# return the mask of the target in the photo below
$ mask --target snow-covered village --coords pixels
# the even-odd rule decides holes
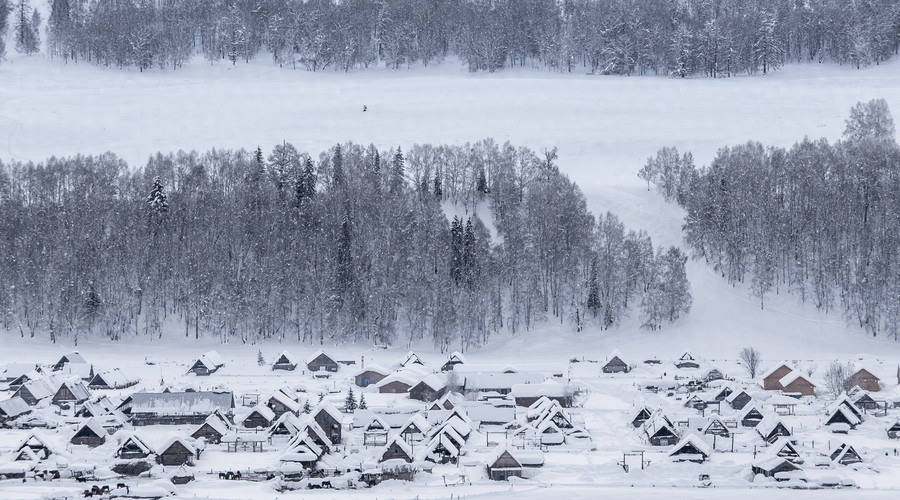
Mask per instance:
[[[299,490],[370,490],[376,495],[428,495],[429,488],[461,495],[501,493],[517,486],[523,491],[579,477],[589,485],[612,487],[744,488],[788,490],[859,489],[889,485],[900,466],[900,389],[896,365],[873,359],[854,360],[836,374],[809,363],[787,360],[763,368],[759,353],[749,347],[738,359],[714,360],[687,349],[643,360],[615,350],[600,358],[578,357],[504,364],[470,360],[458,351],[444,357],[374,347],[348,360],[341,350],[297,349],[235,358],[236,350],[201,352],[192,357],[147,358],[117,366],[109,354],[75,351],[50,359],[11,363],[0,375],[10,397],[0,402],[1,491],[16,491],[19,498],[96,496],[139,498],[212,496],[262,498]]]
[[[200,1],[0,0],[0,499],[148,498],[259,499],[530,499],[895,498],[900,490],[900,152],[894,117],[900,106],[900,5],[894,0],[211,0]]]

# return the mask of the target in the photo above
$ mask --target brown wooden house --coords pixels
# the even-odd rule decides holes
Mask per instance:
[[[164,445],[159,448],[160,450],[157,456],[157,462],[162,465],[169,466],[194,465],[195,457],[199,459],[199,452],[187,441],[180,438],[170,438]]]
[[[283,351],[276,359],[272,366],[272,371],[277,370],[294,371],[300,362],[292,354],[287,351]]]
[[[409,398],[425,402],[431,402],[436,400],[443,396],[447,388],[445,379],[435,373],[427,376],[409,389]]]
[[[376,365],[370,365],[357,373],[354,377],[354,384],[360,387],[367,387],[372,384],[377,384],[390,374],[390,371]]]
[[[268,428],[277,418],[274,412],[266,406],[259,405],[251,409],[251,410],[239,423],[245,428],[251,429],[262,428]]]
[[[75,405],[83,403],[89,399],[91,394],[89,390],[82,380],[76,381],[69,381],[62,383],[52,398],[52,404],[59,406],[70,405]]]
[[[785,364],[781,364],[762,374],[763,384],[763,388],[766,390],[780,390],[784,387],[779,383],[781,379],[790,373],[793,369]]]
[[[629,366],[617,355],[613,355],[611,359],[601,368],[604,373],[629,373]]]
[[[779,383],[782,387],[783,392],[787,393],[798,394],[805,396],[814,396],[816,386],[800,373],[796,371],[793,371],[779,380]]]
[[[52,371],[61,371],[65,365],[70,364],[86,364],[87,362],[79,353],[78,351],[74,351],[74,352],[63,355],[52,367]]]
[[[878,392],[880,389],[880,378],[873,374],[865,368],[860,368],[849,377],[849,386],[857,386],[866,391],[873,392]]]

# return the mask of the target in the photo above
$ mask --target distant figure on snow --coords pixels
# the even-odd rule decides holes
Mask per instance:
[[[363,112],[366,112],[367,111],[367,107],[365,104],[363,107]]]

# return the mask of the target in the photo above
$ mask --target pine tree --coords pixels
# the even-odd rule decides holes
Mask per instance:
[[[399,145],[394,155],[392,163],[392,167],[390,187],[390,194],[396,194],[402,191],[405,180],[405,162],[403,154]]]
[[[337,144],[334,148],[332,159],[332,184],[335,186],[343,186],[345,182],[343,167],[343,157],[340,144]]]
[[[302,411],[305,415],[311,413],[312,408],[309,401],[309,398],[307,398],[303,406]]]
[[[38,51],[39,43],[38,45],[37,33],[34,28],[33,22],[34,20],[31,8],[27,0],[20,0],[15,10],[15,32],[16,48],[17,52],[29,55]],[[37,21],[40,22],[40,16],[38,15]]]
[[[367,404],[365,400],[364,393],[360,393],[359,403],[358,405],[358,409],[362,410],[366,410],[367,408]]]
[[[435,173],[433,184],[433,192],[436,198],[440,201],[442,201],[443,195],[443,191],[441,182],[441,178],[439,173]]]
[[[266,363],[266,361],[261,350],[262,349],[258,350],[257,361],[258,366],[264,366]]]
[[[147,198],[148,214],[149,222],[159,224],[165,220],[169,209],[166,192],[159,176],[157,176],[154,181],[151,191]]]
[[[352,387],[350,387],[347,395],[345,400],[344,409],[344,413],[353,413],[358,407]]]

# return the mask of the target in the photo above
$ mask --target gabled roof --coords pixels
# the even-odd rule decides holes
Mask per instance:
[[[302,405],[298,402],[290,398],[291,397],[280,390],[273,393],[266,401],[266,403],[274,399],[286,407],[292,412],[298,412],[302,409]]]
[[[549,398],[554,398],[563,397],[571,395],[572,390],[570,386],[566,384],[561,384],[552,380],[537,384],[517,384],[512,387],[512,394],[516,397],[535,397],[546,396]]]
[[[316,360],[319,356],[324,356],[333,362],[334,362],[333,358],[327,355],[324,351],[320,349],[315,352],[310,356],[306,359],[306,364],[309,364]]]
[[[98,437],[104,438],[108,434],[100,422],[93,418],[89,418],[88,420],[84,422],[80,428],[76,431],[75,436],[82,435],[88,432]]]
[[[699,454],[704,459],[709,457],[712,452],[712,448],[705,440],[693,433],[689,433],[681,439],[669,453],[668,456],[691,455]]]
[[[287,462],[303,462],[307,463],[316,461],[324,454],[324,450],[320,447],[308,436],[298,434],[295,438],[291,440],[281,455],[280,461]]]
[[[464,386],[467,391],[473,391],[496,390],[498,389],[511,390],[515,384],[539,384],[546,379],[541,373],[476,373],[466,374],[464,380]]]
[[[59,388],[60,384],[55,377],[49,376],[30,380],[23,385],[19,390],[25,390],[38,400],[54,396]]]
[[[281,427],[284,427],[291,436],[297,435],[303,428],[303,423],[301,419],[292,413],[286,412],[277,419],[270,428],[269,432],[272,433]]]
[[[838,407],[843,407],[861,420],[863,413],[861,409],[853,403],[847,395],[842,393],[838,398],[827,407],[826,412],[830,414]]]
[[[492,467],[502,458],[506,458],[514,461],[517,467],[521,467],[523,466],[521,462],[517,457],[517,450],[509,447],[505,444],[501,444],[493,449],[486,459],[487,467]]]
[[[411,364],[416,364],[424,366],[424,364],[418,356],[413,351],[409,351],[404,359],[400,364],[401,367],[405,367]]]
[[[270,422],[274,421],[276,417],[274,412],[268,407],[264,405],[258,405],[251,408],[240,420],[241,423],[245,421],[254,414],[257,414],[264,418],[266,421]]]
[[[465,358],[459,351],[453,351],[448,358],[447,363],[454,364],[463,364],[467,362]]]
[[[732,393],[725,397],[725,401],[730,404],[734,402],[738,397],[742,395],[742,394],[752,398],[749,393],[742,389],[738,390],[735,390],[731,392]]]
[[[391,427],[384,419],[377,415],[373,415],[369,422],[365,427],[365,431],[370,432],[388,432]]]
[[[379,365],[375,364],[369,364],[355,372],[353,376],[355,377],[367,372],[371,372],[379,374],[386,377],[392,373],[392,371]]]
[[[186,439],[180,436],[171,436],[161,443],[163,444],[157,448],[159,456],[164,454],[177,444],[179,444],[192,454],[196,454],[196,450],[194,446]]]
[[[862,459],[858,452],[850,445],[846,443],[843,443],[837,447],[830,455],[831,460],[843,464],[857,463],[862,462]]]
[[[88,362],[82,357],[78,351],[75,351],[64,355],[60,357],[56,364],[57,366],[61,366],[67,363],[79,363],[84,364]]]
[[[756,429],[764,438],[768,438],[776,429],[779,425],[787,429],[777,414],[771,413],[763,418],[756,427]]]
[[[775,372],[779,370],[783,367],[788,369],[790,371],[795,371],[790,366],[784,363],[777,363],[761,374],[759,378],[766,379],[772,376]]]
[[[139,379],[128,375],[116,367],[115,369],[95,374],[88,383],[88,386],[107,387],[112,389],[125,388],[134,385],[139,382]]]
[[[861,423],[861,419],[843,405],[839,405],[833,408],[832,408],[827,417],[826,421],[826,425],[839,424],[846,424],[852,427],[855,427]]]
[[[217,351],[213,350],[205,353],[200,357],[205,358],[215,367],[220,367],[225,365],[225,360]]]
[[[30,406],[21,398],[16,396],[5,400],[0,401],[0,415],[8,419],[12,419],[31,411]]]
[[[147,443],[136,434],[132,433],[129,433],[120,437],[125,437],[121,442],[119,449],[120,450],[126,447],[129,443],[136,447],[146,454],[152,454],[153,450]]]
[[[399,448],[411,461],[414,457],[412,448],[405,441],[400,435],[394,435],[382,449],[378,456],[380,457],[380,461],[384,461],[384,455],[393,447]]]
[[[343,423],[343,414],[339,411],[332,405],[324,401],[318,404],[311,412],[310,415],[317,416],[323,411],[327,413],[332,418],[339,423]]]
[[[407,433],[409,428],[412,427],[416,428],[421,434],[428,434],[432,426],[421,414],[417,413],[411,416],[401,427],[399,432],[402,434]]]
[[[88,400],[91,394],[89,390],[81,380],[75,381],[71,380],[62,383],[59,389],[54,393],[57,394],[62,387],[66,387],[73,396],[76,401],[81,401]]]
[[[293,365],[298,365],[300,360],[293,355],[293,354],[288,351],[282,351],[276,359],[275,364],[283,363],[287,363]]]
[[[436,374],[431,374],[426,376],[420,380],[414,385],[410,389],[411,392],[416,386],[422,385],[435,391],[439,391],[443,390],[446,386],[446,378],[440,375]]]
[[[214,414],[206,418],[203,424],[199,425],[197,431],[204,426],[208,426],[217,432],[220,436],[224,436],[226,434],[230,431],[229,425],[216,415]],[[194,433],[197,433],[196,429]]]
[[[801,380],[805,382],[814,387],[816,386],[811,382],[798,371],[794,370],[780,379],[779,382],[783,387],[787,387],[790,384],[796,381]]]

